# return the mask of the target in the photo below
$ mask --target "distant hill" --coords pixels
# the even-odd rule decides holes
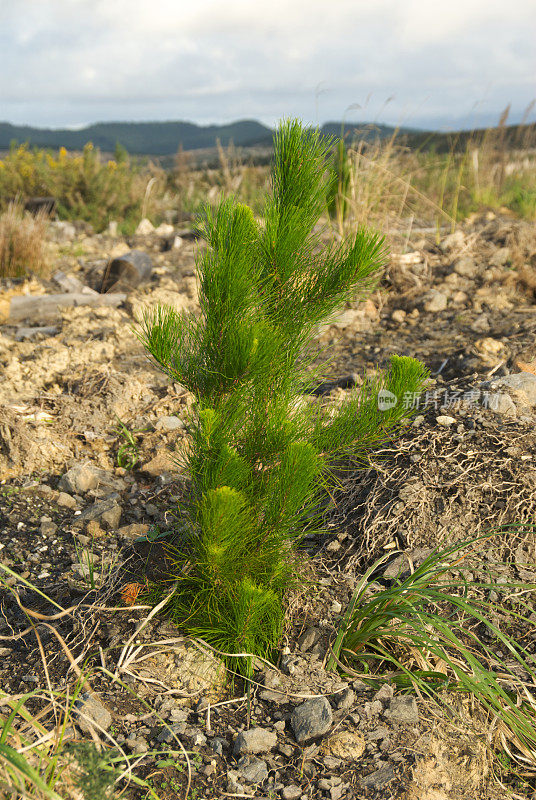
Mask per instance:
[[[464,130],[445,133],[436,132],[416,131],[408,133],[402,138],[404,143],[412,149],[427,151],[433,150],[434,152],[442,154],[450,152],[464,152],[469,144],[473,147],[483,146],[486,142],[500,149],[513,150],[524,150],[536,148],[536,123],[529,124],[507,125],[476,129],[470,131]]]
[[[408,128],[396,128],[392,126],[376,123],[344,123],[333,121],[328,121],[322,126],[321,130],[324,135],[340,138],[342,130],[345,139],[350,143],[356,139],[374,140],[378,138],[383,139],[391,137],[395,132],[399,135],[406,134],[413,134],[416,129]],[[420,130],[419,133],[424,133]]]
[[[7,150],[12,142],[27,143],[33,146],[55,149],[63,146],[70,150],[81,150],[89,140],[103,152],[112,152],[118,142],[132,155],[170,156],[175,154],[180,146],[186,151],[211,149],[215,147],[218,139],[225,148],[231,141],[236,147],[270,146],[273,133],[271,129],[254,120],[242,120],[226,125],[201,126],[187,122],[115,122],[97,123],[78,130],[37,128],[0,123],[0,150]],[[345,138],[349,141],[359,138],[385,138],[392,135],[396,129],[388,125],[344,123]],[[320,128],[324,135],[340,137],[342,122],[328,121]],[[403,131],[410,132],[410,128]]]
[[[55,149],[63,146],[70,150],[81,150],[86,143],[90,141],[103,151],[112,153],[118,141],[129,153],[143,155],[173,155],[181,145],[184,150],[192,150],[215,147],[217,138],[224,147],[232,141],[237,147],[246,147],[258,144],[270,144],[273,131],[254,120],[243,120],[226,125],[199,126],[189,122],[117,122],[97,123],[78,130],[62,129],[46,129],[27,126],[16,126],[9,123],[0,123],[0,150],[7,150],[14,139],[18,143],[26,142],[33,146]]]
[[[273,130],[254,120],[243,120],[224,125],[203,126],[183,121],[155,122],[113,122],[97,123],[78,130],[64,129],[48,129],[0,123],[0,150],[7,150],[12,141],[55,150],[64,145],[68,150],[81,150],[89,140],[102,151],[109,153],[113,151],[119,142],[130,154],[159,157],[166,163],[182,145],[183,151],[204,151],[198,155],[203,160],[213,160],[218,157],[215,149],[218,139],[225,148],[232,142],[237,148],[251,148],[250,153],[254,158],[269,159]],[[486,136],[486,129],[448,133],[429,132],[406,127],[398,129],[392,126],[375,123],[357,123],[328,121],[321,128],[322,134],[339,138],[343,129],[345,141],[385,139],[396,133],[397,142],[412,148],[442,152],[464,149],[469,138],[477,143]],[[536,124],[490,129],[502,138],[502,144],[509,148],[534,146]],[[257,148],[261,154],[251,152]]]

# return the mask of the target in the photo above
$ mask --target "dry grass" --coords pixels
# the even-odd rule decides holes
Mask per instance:
[[[21,630],[0,636],[1,643],[11,644],[20,639],[35,638],[42,663],[43,688],[11,695],[0,689],[0,798],[27,798],[31,800],[113,800],[124,795],[127,788],[138,787],[144,800],[164,800],[144,775],[148,764],[160,758],[166,759],[184,773],[180,800],[188,800],[192,771],[188,754],[175,732],[143,697],[124,683],[137,659],[139,649],[132,644],[137,635],[160,610],[163,603],[150,610],[147,606],[109,606],[110,597],[116,592],[118,572],[95,594],[95,600],[103,604],[81,602],[65,609],[8,567],[0,563],[0,588],[12,595],[24,615],[27,626]],[[92,683],[99,678],[99,673],[119,692],[127,692],[136,703],[168,731],[171,744],[139,754],[129,753],[114,735],[114,728],[105,729],[82,702],[84,691],[97,696]],[[94,624],[102,613],[123,612],[129,615],[138,610],[149,610],[148,615],[137,626],[119,652],[100,648],[100,665],[89,669],[87,661],[99,624]],[[54,614],[46,614],[23,606],[17,591],[5,581],[11,576],[32,590],[35,603],[45,601],[47,608],[53,607]],[[58,688],[57,672],[65,658],[70,666]],[[64,639],[58,628],[72,619],[76,623]],[[44,649],[43,633],[54,635]]]
[[[471,440],[471,450],[467,451],[467,443],[454,441],[445,429],[416,428],[410,427],[399,441],[376,451],[370,463],[371,468],[356,479],[355,475],[343,480],[341,495],[336,497],[338,505],[333,521],[338,527],[352,530],[352,546],[348,553],[347,569],[361,569],[403,540],[407,548],[423,548],[443,546],[466,537],[468,529],[477,535],[491,528],[505,527],[517,523],[529,526],[536,517],[535,477],[511,448],[530,449],[533,445],[533,431],[530,425],[515,431],[514,426],[507,432],[509,451],[504,448],[505,431],[498,422]],[[536,554],[533,535],[509,532],[495,542],[498,557],[507,561],[534,563]]]
[[[441,223],[451,225],[452,218],[439,201],[423,191],[421,173],[423,169],[416,163],[414,155],[400,144],[395,133],[388,140],[358,141],[354,146],[347,149],[344,159],[338,159],[343,166],[344,177],[340,185],[344,195],[337,204],[336,223],[340,236],[345,237],[357,226],[371,226],[388,235],[401,232],[405,225],[411,227],[416,216],[428,219],[440,219]]]
[[[373,226],[386,234],[410,234],[413,224],[434,224],[438,231],[445,226],[453,230],[457,221],[476,211],[487,208],[507,210],[525,219],[536,220],[536,158],[533,126],[521,125],[516,129],[506,127],[507,113],[506,109],[496,128],[439,139],[437,144],[448,149],[438,153],[433,139],[418,146],[408,147],[404,139],[395,132],[389,139],[371,138],[369,129],[362,132],[369,136],[339,148],[334,160],[334,171],[338,178],[337,195],[333,200],[332,215],[341,236],[346,236],[359,225]]]
[[[6,211],[0,215],[0,278],[11,277],[21,277],[34,273],[44,277],[49,273],[49,266],[46,255],[45,235],[46,231],[46,216],[42,214],[32,216],[24,211],[17,203],[11,203]]]

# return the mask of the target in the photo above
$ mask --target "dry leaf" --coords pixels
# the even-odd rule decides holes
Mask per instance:
[[[134,583],[129,583],[124,586],[121,591],[121,596],[122,600],[125,605],[133,605],[141,591],[145,588],[145,584],[133,582]]]
[[[522,371],[532,374],[532,375],[536,375],[536,358],[529,362],[525,362],[519,359],[516,359],[515,362],[516,367]]]

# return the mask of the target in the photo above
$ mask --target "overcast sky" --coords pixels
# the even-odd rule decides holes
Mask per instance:
[[[103,120],[189,120],[204,124],[252,117],[270,125],[283,116],[298,116],[312,124],[331,120],[374,121],[418,126],[459,127],[497,120],[502,109],[511,102],[514,122],[536,96],[536,0],[233,0],[0,0],[0,121],[43,126],[77,126]]]

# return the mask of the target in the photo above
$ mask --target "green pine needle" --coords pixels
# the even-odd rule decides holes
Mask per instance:
[[[271,656],[282,632],[284,597],[294,579],[293,547],[307,531],[321,528],[321,508],[334,477],[333,461],[344,455],[361,456],[399,428],[412,413],[401,403],[404,392],[420,392],[428,375],[422,364],[394,356],[389,374],[374,382],[367,382],[361,391],[350,393],[347,402],[332,417],[323,413],[318,405],[304,403],[300,390],[312,380],[308,367],[318,325],[326,321],[348,299],[365,294],[374,285],[386,261],[384,238],[360,228],[351,241],[323,248],[318,225],[326,204],[330,181],[328,171],[333,142],[293,120],[283,122],[275,135],[271,193],[264,210],[264,224],[257,223],[250,209],[229,198],[214,211],[207,207],[201,227],[208,246],[198,259],[200,315],[159,307],[143,314],[139,337],[162,371],[196,395],[188,423],[189,442],[184,461],[191,481],[190,497],[181,504],[180,515],[184,525],[183,543],[170,553],[170,577],[178,586],[169,608],[187,633],[199,637],[224,652]],[[377,402],[382,389],[399,397],[396,407],[381,410]],[[248,672],[252,658],[236,657],[236,667]],[[155,598],[168,587],[152,587]]]

